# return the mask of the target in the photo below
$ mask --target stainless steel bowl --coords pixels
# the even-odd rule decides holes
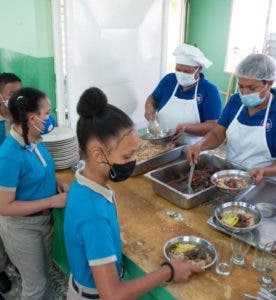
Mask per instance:
[[[271,218],[275,216],[276,216],[276,205],[275,205],[268,203],[257,203],[256,205],[257,207],[261,212],[264,218]]]
[[[177,243],[181,243],[188,244],[186,243],[193,244],[194,244],[203,248],[207,249],[212,259],[211,263],[210,263],[204,267],[204,269],[208,268],[214,264],[217,258],[217,254],[216,250],[212,244],[206,240],[199,237],[193,236],[179,236],[173,238],[166,242],[163,248],[163,252],[166,259],[170,261],[169,253],[170,247]]]
[[[151,142],[155,144],[165,144],[171,142],[173,138],[175,132],[176,131],[171,129],[169,130],[160,130],[160,134],[159,134],[156,136],[151,133],[148,131],[139,137],[141,138],[141,139],[150,141]]]
[[[219,171],[215,173],[211,176],[211,182],[216,186],[222,191],[225,192],[232,192],[236,193],[240,191],[244,190],[248,188],[254,183],[252,178],[249,175],[249,173],[241,170],[235,170],[231,169],[229,170],[225,170]],[[220,186],[217,182],[218,179],[223,177],[230,177],[234,179],[244,179],[246,182],[246,186],[242,188],[234,188],[224,187]]]
[[[235,202],[228,202],[221,205],[217,207],[216,208],[214,212],[216,220],[218,221],[221,226],[232,232],[237,233],[243,233],[251,231],[260,225],[260,224],[262,220],[262,214],[258,208],[254,205],[245,202],[241,202],[237,201]],[[255,222],[255,224],[251,226],[247,227],[235,227],[229,226],[221,221],[221,217],[222,213],[226,212],[230,212],[236,210],[240,209],[244,211],[253,215]]]

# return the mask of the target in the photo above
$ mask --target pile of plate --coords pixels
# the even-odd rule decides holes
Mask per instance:
[[[65,169],[71,167],[79,160],[79,150],[76,133],[73,129],[66,127],[62,126],[60,127],[55,127],[53,131],[47,135],[43,136],[43,141],[46,147],[51,154],[55,162],[56,169]]]

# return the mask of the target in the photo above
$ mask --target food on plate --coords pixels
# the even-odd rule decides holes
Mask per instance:
[[[230,227],[245,228],[253,226],[256,223],[255,220],[254,216],[250,213],[242,209],[234,209],[229,211],[229,210],[222,212],[220,217],[222,223]]]
[[[174,244],[169,248],[168,255],[171,258],[186,261],[198,267],[202,268],[211,263],[212,259],[208,250],[207,249],[195,244],[178,242]]]
[[[234,189],[232,188],[242,189],[246,187],[247,187],[248,184],[245,178],[240,178],[242,177],[237,178],[232,176],[223,176],[216,179],[215,180],[216,185],[220,187],[221,188],[227,188]]]
[[[217,168],[213,168],[209,167],[211,168],[207,168],[196,170],[194,172],[192,180],[192,189],[196,192],[200,191],[209,187],[212,185],[210,179],[213,174],[219,170]],[[188,172],[184,174],[180,174],[178,179],[174,179],[174,180],[167,183],[167,184],[176,189],[180,191],[182,191],[184,187],[188,184],[188,180],[189,174]]]
[[[176,146],[172,143],[162,144],[153,144],[149,141],[143,140],[141,140],[141,143],[136,155],[137,162],[139,162],[153,157],[160,154],[168,151],[174,148]]]

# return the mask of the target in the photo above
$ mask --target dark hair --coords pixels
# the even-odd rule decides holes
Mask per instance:
[[[13,73],[8,73],[4,72],[0,74],[0,92],[2,92],[6,84],[16,82],[21,82],[21,80],[18,76]]]
[[[95,87],[91,87],[85,91],[81,96],[79,101],[77,105],[77,111],[80,117],[77,123],[77,134],[80,148],[85,154],[86,150],[86,146],[88,142],[91,138],[98,138],[101,142],[106,143],[109,138],[118,136],[119,132],[123,129],[131,128],[134,125],[132,120],[128,116],[128,115],[118,108],[108,103],[107,97],[100,89]]]
[[[11,97],[9,101],[8,106],[10,112],[14,123],[22,125],[22,133],[25,144],[29,146],[28,135],[28,131],[29,131],[27,114],[33,112],[38,112],[39,108],[40,100],[46,97],[46,94],[39,90],[30,87],[26,87],[20,89],[14,93]]]

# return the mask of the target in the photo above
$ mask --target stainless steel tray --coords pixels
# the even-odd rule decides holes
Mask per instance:
[[[182,158],[183,160],[186,159],[185,151],[187,148],[187,146],[180,146],[173,149],[160,154],[153,157],[149,159],[141,161],[136,163],[135,169],[132,175],[132,176],[136,176],[142,174],[143,174],[149,171],[157,168],[165,164],[173,161],[177,159]]]
[[[276,204],[276,182],[269,180],[265,180],[258,185],[252,187],[243,193],[235,197],[235,201],[239,201],[251,203],[251,204],[264,203]],[[244,240],[249,244],[255,247],[258,247],[258,243],[264,244],[276,240],[276,216],[268,218],[263,217],[262,222],[257,228],[252,231],[253,237],[253,241]],[[232,235],[232,233],[224,228],[212,217],[206,222],[210,225],[216,229],[229,235]],[[239,236],[239,234],[234,234],[238,238],[242,239],[242,236]]]
[[[179,162],[173,163],[157,170],[154,170],[144,175],[151,180],[153,188],[156,194],[168,200],[178,206],[185,209],[189,209],[194,207],[204,202],[209,201],[221,195],[221,191],[220,191],[213,185],[203,190],[193,194],[192,195],[186,194],[168,185],[168,182],[179,177],[179,174],[186,174],[190,171],[190,166],[187,160]],[[219,156],[206,152],[202,154],[201,153],[199,162],[196,167],[198,169],[202,169],[208,167],[214,167],[220,169],[241,169],[241,167],[230,162],[225,160]],[[233,198],[233,194],[228,196]]]

